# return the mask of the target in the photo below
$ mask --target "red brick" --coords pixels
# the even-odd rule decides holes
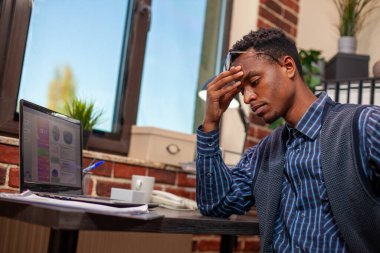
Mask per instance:
[[[5,189],[0,189],[0,192],[11,193],[19,193],[19,190]]]
[[[161,186],[157,185],[155,185],[154,188],[154,190],[161,190],[162,192],[163,188]]]
[[[1,185],[5,184],[6,178],[6,167],[0,164],[0,185]]]
[[[214,239],[216,240],[202,240],[198,241],[198,245],[197,246],[198,251],[219,251],[220,247],[220,240]]]
[[[7,145],[0,144],[0,162],[11,164],[19,165],[19,154],[18,147]]]
[[[9,171],[9,178],[8,185],[11,187],[15,188],[19,188],[20,186],[20,177],[19,168],[17,167],[11,167]]]
[[[93,160],[94,159],[84,158],[82,160],[82,164],[83,168],[88,167]]]
[[[191,196],[190,192],[188,192],[181,188],[174,188],[170,187],[166,189],[166,191],[182,197],[189,198],[191,198]]]
[[[283,21],[282,19],[277,19],[274,23],[276,24],[274,25],[278,25],[276,26],[285,32],[290,33],[291,29],[291,26]]]
[[[265,22],[265,20],[264,22],[262,18],[258,18],[257,27],[260,28],[271,28],[272,26]]]
[[[239,251],[243,251],[244,247],[244,241],[246,240],[239,238],[241,237],[239,237],[237,242],[235,250],[241,252]]]
[[[195,187],[196,185],[196,176],[194,174],[178,173],[177,176],[177,184],[178,186],[189,187]]]
[[[111,177],[113,167],[114,163],[109,161],[104,161],[106,162],[92,170],[92,174],[94,175],[107,177]]]
[[[259,16],[260,16],[265,19],[266,19],[274,24],[278,21],[278,18],[273,14],[269,11],[261,6],[259,8]]]
[[[146,175],[147,170],[148,169],[140,166],[135,166],[124,164],[119,163],[115,163],[114,172],[114,177],[117,178],[124,178],[131,179],[132,175]]]
[[[261,6],[260,5],[259,12],[259,16],[260,16],[265,19],[266,19],[272,23],[278,28],[285,31],[285,32],[290,33],[291,27],[291,26],[283,21],[284,18],[281,15],[277,16],[271,12],[273,12],[274,11],[270,11],[265,8],[264,8]]]
[[[267,7],[277,13],[281,15],[282,13],[282,7],[274,1],[272,0],[268,0],[266,4]]]
[[[247,148],[257,145],[259,142],[255,140],[249,139],[246,141],[245,147]]]
[[[193,199],[191,200],[196,200],[196,192],[189,192],[189,194],[188,198]]]
[[[251,126],[250,128],[249,126],[248,136],[253,137],[255,136],[255,132],[256,128]]]
[[[254,238],[253,240],[249,240],[245,241],[244,246],[244,252],[259,252],[260,250],[260,240],[258,236],[254,236]]]
[[[298,23],[298,18],[293,14],[287,10],[285,10],[284,14],[284,18],[289,21],[295,25],[299,24]]]
[[[256,137],[261,140],[262,139],[269,135],[271,132],[268,130],[260,128],[257,128],[256,134],[255,138]]]
[[[280,0],[280,2],[284,4],[288,7],[292,9],[298,13],[299,13],[299,7],[298,3],[293,0]]]
[[[291,32],[290,32],[293,37],[293,39],[295,39],[297,35],[297,28],[293,27],[291,28]]]
[[[266,124],[264,120],[260,117],[257,116],[252,113],[251,112],[249,118],[251,123],[258,125],[265,126]]]
[[[96,194],[99,196],[104,196],[109,197],[111,192],[111,188],[120,188],[129,189],[131,188],[130,184],[126,183],[121,183],[109,181],[97,180],[96,189]]]
[[[161,183],[173,185],[175,184],[176,174],[176,173],[172,171],[168,171],[159,169],[149,169],[148,172],[148,176],[156,177],[155,178],[155,183]]]

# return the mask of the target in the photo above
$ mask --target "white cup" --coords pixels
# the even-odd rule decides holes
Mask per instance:
[[[132,190],[140,191],[144,192],[144,203],[148,203],[151,201],[152,193],[155,181],[155,178],[153,177],[137,175],[133,175],[132,178]]]

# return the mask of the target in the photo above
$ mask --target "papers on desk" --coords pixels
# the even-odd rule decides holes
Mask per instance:
[[[72,208],[82,210],[88,212],[102,214],[109,214],[121,216],[128,216],[128,217],[141,215],[149,213],[148,206],[147,204],[135,207],[130,207],[124,208],[114,207],[97,204],[88,203],[77,201],[62,200],[38,196],[32,192],[28,190],[20,194],[10,193],[0,193],[0,198],[8,199],[20,202],[32,204],[37,204],[46,205],[54,207],[61,207]],[[150,219],[143,216],[142,215],[141,219]],[[133,218],[138,218],[137,216]]]

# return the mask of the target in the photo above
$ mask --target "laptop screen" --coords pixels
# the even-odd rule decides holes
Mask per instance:
[[[77,193],[82,194],[82,133],[80,121],[71,118],[25,100],[20,100],[20,191],[22,192],[27,189],[39,191]]]

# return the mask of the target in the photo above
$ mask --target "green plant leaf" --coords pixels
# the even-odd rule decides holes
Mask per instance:
[[[316,86],[321,82],[319,75],[321,72],[318,65],[319,61],[323,60],[323,58],[321,58],[321,51],[310,49],[311,50],[300,49],[299,53],[299,57],[302,67],[303,74],[303,78],[305,82],[312,91],[314,91]]]
[[[103,112],[102,111],[96,112],[95,113],[94,106],[94,102],[88,102],[85,100],[83,101],[76,97],[70,101],[66,101],[65,104],[65,110],[67,115],[73,118],[80,120],[82,124],[83,129],[87,131],[91,131],[96,124],[98,123]]]
[[[285,122],[283,118],[280,118],[270,124],[268,127],[273,130],[274,129],[285,124]]]
[[[367,17],[370,12],[379,7],[378,0],[333,0],[338,12],[339,16],[339,22],[338,26],[339,32],[341,36],[351,36],[355,37],[360,30],[364,21]]]

